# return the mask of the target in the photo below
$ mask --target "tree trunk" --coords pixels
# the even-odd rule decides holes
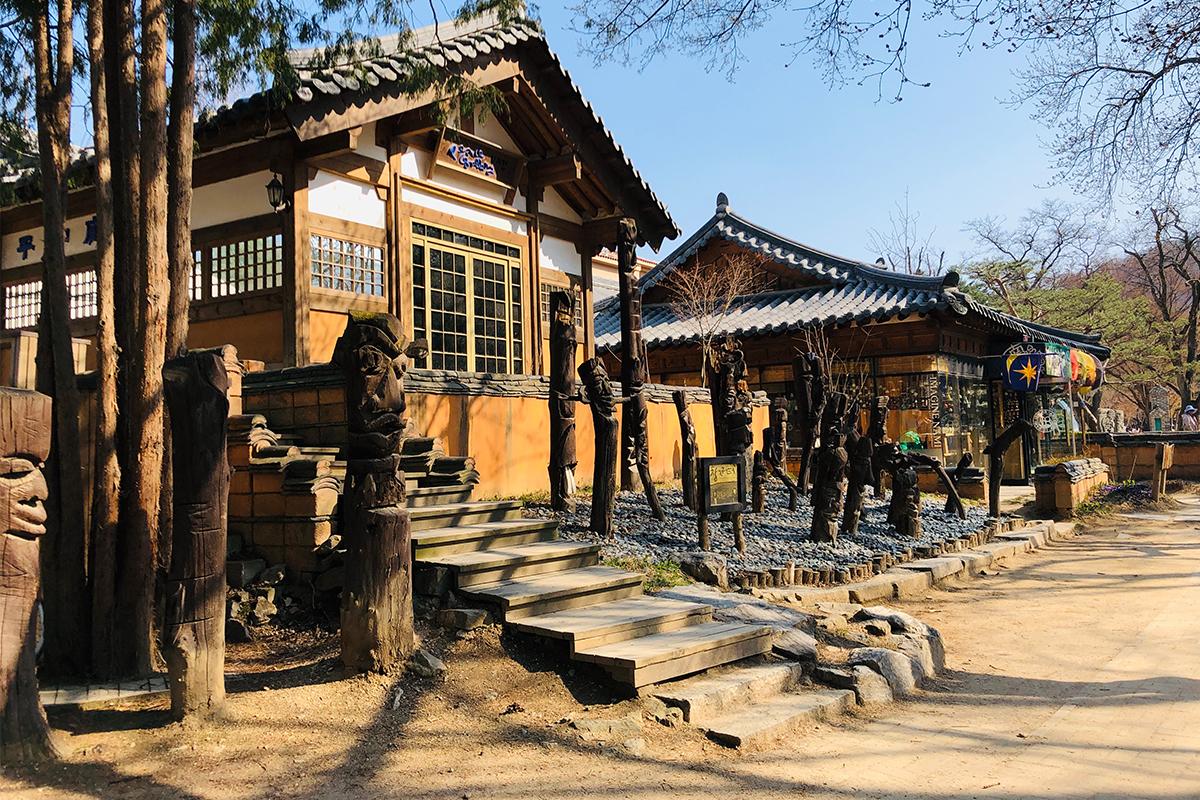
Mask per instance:
[[[51,448],[52,404],[49,397],[28,391],[0,387],[0,458],[13,459],[13,465],[0,476],[0,766],[40,761],[57,755],[40,701],[35,650],[40,569],[39,542],[46,530],[43,505],[48,498],[41,467]]]
[[[168,160],[167,182],[168,186],[167,236],[170,265],[170,289],[166,351],[169,358],[178,355],[186,348],[190,307],[189,280],[194,263],[190,225],[192,203],[193,129],[195,97],[195,68],[196,12],[194,0],[174,0],[172,78],[167,156]]]
[[[412,594],[411,539],[409,515],[405,506],[404,472],[400,470],[400,455],[391,455],[383,458],[351,460],[347,466],[343,530],[347,548],[341,610],[341,647],[343,663],[351,670],[385,672],[404,661],[414,649]]]
[[[126,670],[141,675],[153,669],[153,617],[156,558],[160,536],[160,510],[163,470],[164,414],[162,404],[162,372],[165,350],[167,296],[169,289],[165,230],[166,212],[166,14],[163,0],[143,0],[141,33],[141,93],[139,247],[141,280],[135,295],[134,351],[128,354],[130,383],[127,397],[131,420],[128,435],[136,457],[123,472],[129,504],[121,527],[129,538],[126,569],[119,579],[119,616],[133,638]]]
[[[94,674],[105,677],[116,674],[114,646],[115,610],[116,541],[119,518],[120,470],[117,452],[118,402],[118,352],[115,324],[115,261],[113,249],[113,195],[107,98],[107,70],[95,67],[91,72],[91,85],[95,158],[97,305],[97,361],[96,422],[94,437],[91,538],[89,548],[89,574],[91,609],[91,669]],[[104,65],[107,60],[103,21],[106,0],[90,0],[87,21],[90,60],[93,65]]]
[[[176,451],[188,455],[173,461],[173,532],[172,558],[166,588],[166,614],[163,641],[171,694],[172,715],[177,719],[214,712],[224,704],[226,510],[229,484],[229,470],[226,453],[228,411],[228,379],[223,358],[217,351],[198,351],[170,360],[164,366],[164,393],[170,412],[172,438]]]
[[[44,598],[44,668],[51,673],[76,675],[86,671],[88,609],[86,603],[86,539],[83,527],[83,498],[80,483],[79,396],[75,378],[73,344],[70,332],[64,229],[66,218],[66,172],[70,159],[70,122],[74,44],[70,26],[55,27],[56,42],[52,44],[50,23],[46,13],[37,13],[34,24],[34,50],[39,151],[43,185],[43,288],[39,327],[37,384],[40,391],[54,398],[52,457],[46,471],[53,501],[47,505],[49,532],[41,555],[48,582],[57,590]],[[58,19],[70,19],[73,14],[71,0],[58,0]]]

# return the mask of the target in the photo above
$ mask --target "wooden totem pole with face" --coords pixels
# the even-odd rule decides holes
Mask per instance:
[[[616,407],[621,401],[616,398],[606,370],[601,360],[594,357],[581,364],[578,370],[585,396],[591,410],[595,438],[592,499],[590,522],[590,530],[608,539],[613,535],[613,518],[615,502],[615,470],[617,454],[618,423],[616,417]]]
[[[575,386],[575,367],[577,340],[575,321],[575,299],[573,293],[566,291],[553,291],[550,296],[550,452],[549,475],[552,508],[559,511],[573,511],[575,507],[575,468],[577,464],[575,429],[575,421],[577,394]]]
[[[620,485],[623,490],[633,490],[640,483],[654,517],[661,522],[665,519],[652,479],[649,466],[648,409],[643,390],[646,379],[645,350],[641,335],[641,299],[635,274],[637,227],[634,219],[624,218],[619,221],[617,246],[621,329],[621,378],[624,401],[622,427]]]
[[[348,454],[346,483],[342,499],[342,529],[347,551],[341,613],[342,659],[348,669],[383,672],[407,658],[414,647],[410,523],[405,503],[405,477],[400,465],[400,452],[408,426],[402,380],[410,359],[425,349],[423,340],[407,347],[397,319],[389,314],[353,314],[335,348],[334,359],[344,371],[348,429]]]
[[[688,405],[687,393],[681,389],[675,389],[672,395],[679,419],[681,436],[681,482],[684,505],[689,509],[698,510],[697,491],[697,433]]]
[[[50,449],[52,400],[38,393],[0,387],[0,765],[38,761],[56,754],[39,696],[36,669],[37,602],[40,576],[39,549],[41,537],[45,534],[47,485],[41,469]]]

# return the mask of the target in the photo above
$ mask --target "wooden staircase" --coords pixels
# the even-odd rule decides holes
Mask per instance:
[[[409,495],[415,569],[448,569],[457,595],[494,609],[500,621],[519,632],[565,642],[571,659],[598,665],[616,681],[637,688],[765,653],[771,649],[772,636],[770,627],[712,621],[713,610],[709,605],[645,596],[641,574],[599,565],[599,545],[559,540],[557,522],[523,518],[518,501],[469,502],[464,495],[454,502],[423,505],[429,494]],[[471,486],[459,486],[468,495]]]

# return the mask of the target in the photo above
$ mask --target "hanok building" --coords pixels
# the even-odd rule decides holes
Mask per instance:
[[[978,302],[960,288],[957,272],[936,276],[910,276],[824,252],[759,226],[734,212],[722,193],[713,216],[641,278],[643,334],[652,381],[695,386],[702,374],[698,327],[672,303],[671,275],[676,271],[717,264],[741,252],[756,259],[758,290],[739,299],[719,322],[715,334],[737,338],[745,354],[751,387],[779,397],[792,395],[792,359],[807,348],[813,332],[823,332],[836,357],[834,387],[860,395],[864,401],[885,393],[891,400],[887,434],[895,441],[911,441],[930,454],[951,462],[967,451],[982,465],[983,449],[995,433],[1019,415],[1029,419],[1043,399],[1006,390],[1001,381],[1002,354],[1016,343],[1064,345],[1106,359],[1109,353],[1095,335],[1069,332],[1022,320]],[[597,305],[596,340],[598,347],[616,353],[620,339],[620,314],[615,299]],[[1033,450],[1006,461],[1006,479],[1026,480],[1038,458]]]
[[[412,374],[418,426],[443,441],[449,451],[480,458],[481,494],[518,494],[546,487],[547,313],[550,290],[573,289],[578,297],[579,361],[594,353],[593,286],[611,272],[619,219],[635,219],[640,244],[656,247],[680,231],[555,55],[535,22],[483,19],[466,24],[448,23],[416,31],[403,50],[384,39],[380,55],[342,67],[299,71],[299,84],[285,102],[264,91],[202,115],[196,124],[190,348],[234,344],[241,358],[265,372],[247,377],[247,390],[299,375],[288,370],[327,363],[351,310],[393,312],[410,338],[426,338],[430,347],[426,362]],[[0,210],[0,383],[29,384],[41,286],[41,205],[31,182],[26,201]],[[96,297],[92,190],[83,187],[68,196],[67,241],[71,328],[78,341],[81,370],[94,364]],[[452,114],[447,125],[433,113],[434,94],[405,95],[405,76],[420,66],[440,68],[499,91],[506,111],[493,115]],[[315,406],[269,419],[278,428],[326,421]],[[590,424],[581,419],[580,480],[590,473]],[[337,432],[304,428],[307,444],[336,445]],[[282,187],[276,208],[266,187],[277,179]]]

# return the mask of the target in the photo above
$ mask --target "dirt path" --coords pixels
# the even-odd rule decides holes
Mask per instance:
[[[610,798],[757,797],[870,798],[1200,798],[1200,525],[1120,520],[1017,560],[1010,568],[905,607],[940,628],[948,646],[948,673],[919,699],[893,706],[875,719],[856,718],[812,729],[768,752],[739,754],[713,746],[693,731],[646,725],[646,752],[636,757],[581,742],[561,718],[575,714],[618,715],[632,703],[608,707],[603,688],[586,674],[558,676],[554,664],[485,634],[454,644],[449,678],[438,686],[401,680],[405,693],[393,711],[393,680],[334,680],[330,662],[260,676],[240,683],[226,722],[198,730],[165,724],[161,710],[93,712],[74,722],[77,732],[61,737],[67,763],[35,774],[0,776],[3,797],[204,798]]]

